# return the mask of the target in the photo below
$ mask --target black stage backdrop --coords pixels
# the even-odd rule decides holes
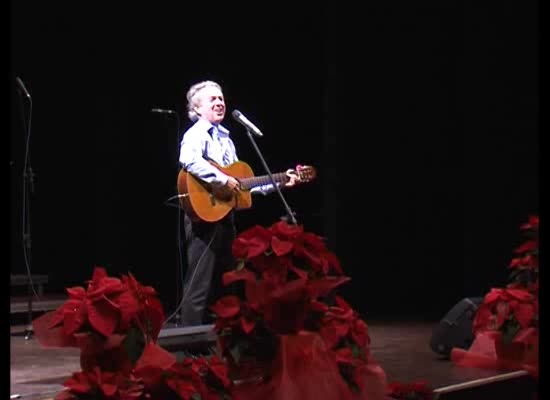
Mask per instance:
[[[33,97],[30,149],[31,163],[35,177],[31,199],[32,273],[49,275],[49,291],[59,291],[89,279],[94,265],[104,265],[113,276],[130,271],[143,283],[156,287],[167,310],[175,308],[178,276],[177,210],[164,202],[175,193],[179,138],[189,123],[185,114],[185,90],[193,83],[207,78],[223,85],[229,114],[224,124],[230,128],[241,159],[247,161],[258,175],[266,173],[244,129],[229,117],[232,109],[239,109],[262,129],[266,135],[256,141],[273,173],[301,163],[317,167],[317,180],[283,193],[305,229],[325,236],[352,280],[340,293],[367,318],[400,315],[439,317],[463,297],[483,295],[491,286],[503,284],[513,248],[520,243],[519,225],[538,210],[538,48],[537,5],[532,1],[488,7],[470,2],[366,2],[362,10],[341,3],[309,5],[258,2],[250,5],[174,2],[66,3],[12,1],[11,8],[11,236],[11,273],[26,274],[21,241],[22,192],[26,134],[23,121],[28,115],[28,102],[21,103],[14,81],[20,77]],[[255,198],[253,208],[239,213],[238,229],[273,223],[286,213],[279,197]],[[178,117],[150,113],[156,107],[176,110]]]

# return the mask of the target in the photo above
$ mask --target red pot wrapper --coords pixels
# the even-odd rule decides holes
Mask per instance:
[[[538,334],[535,329],[531,328],[517,335],[511,343],[504,343],[500,332],[480,332],[476,337],[470,348],[466,350],[459,348],[454,348],[451,352],[451,359],[455,365],[466,367],[511,371],[524,370],[536,378],[538,378],[538,364],[539,343]]]
[[[381,400],[386,398],[385,394],[387,382],[385,373],[378,363],[371,359],[366,365],[362,372],[364,383],[363,388],[360,393],[353,393],[340,374],[334,353],[328,349],[318,333],[303,332],[293,335],[282,335],[278,353],[270,370],[272,375],[263,380],[259,380],[236,385],[233,393],[239,400],[320,400]]]

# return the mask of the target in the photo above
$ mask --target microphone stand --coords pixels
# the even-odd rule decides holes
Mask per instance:
[[[177,231],[176,234],[178,250],[177,268],[176,291],[176,311],[180,301],[180,293],[183,289],[183,280],[182,249],[181,226],[181,208],[178,203],[177,212],[177,220],[176,227]],[[176,119],[176,149],[178,149],[180,145],[180,119],[178,113],[175,113]],[[177,328],[180,324],[181,317],[180,312],[175,312],[174,318],[176,319],[174,324]],[[179,166],[179,155],[176,159],[176,172],[178,172]],[[182,284],[180,288],[180,283]],[[176,192],[177,194],[177,187]]]
[[[178,206],[177,223],[177,230],[176,234],[178,250],[178,255],[176,273],[176,308],[180,301],[180,283],[183,279],[182,252],[181,225],[181,207]],[[180,120],[179,116],[177,112],[170,112],[165,114],[166,116],[171,115],[175,115],[176,119],[176,150],[180,144]],[[175,312],[174,316],[175,320],[174,326],[179,327],[181,317],[179,312]],[[180,169],[179,168],[179,157],[177,157],[176,166],[176,170]]]
[[[29,100],[29,108],[28,125],[25,121],[23,111],[22,93],[18,91],[20,95],[21,113],[24,128],[26,132],[25,149],[23,173],[23,187],[22,200],[23,204],[22,219],[22,230],[23,252],[25,264],[28,276],[28,307],[27,326],[24,332],[26,340],[30,339],[33,331],[32,324],[32,313],[33,291],[36,295],[32,282],[31,265],[32,256],[31,251],[32,244],[31,235],[31,225],[30,218],[31,214],[30,199],[30,194],[34,193],[34,174],[32,170],[30,159],[30,141],[31,127],[32,105],[32,99],[29,94],[25,95]]]
[[[250,129],[246,128],[247,134],[251,141],[253,146],[259,157],[266,171],[282,202],[285,208],[289,218],[293,225],[297,225],[297,221],[294,215],[284,197],[279,187],[275,181],[269,168],[266,162],[251,133]]]

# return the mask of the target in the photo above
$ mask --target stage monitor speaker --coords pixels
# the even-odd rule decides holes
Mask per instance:
[[[479,307],[483,301],[484,297],[472,297],[463,299],[456,304],[433,329],[430,345],[431,349],[436,353],[447,358],[450,356],[451,350],[455,347],[467,349],[471,346],[474,338],[472,331],[473,321]]]

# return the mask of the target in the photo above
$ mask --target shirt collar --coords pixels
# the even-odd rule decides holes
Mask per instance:
[[[215,126],[215,125],[205,119],[199,118],[196,124],[198,127],[203,129],[207,131],[207,132],[211,132],[210,129]],[[229,134],[229,130],[220,124],[216,126],[221,137],[222,136],[228,136]]]

